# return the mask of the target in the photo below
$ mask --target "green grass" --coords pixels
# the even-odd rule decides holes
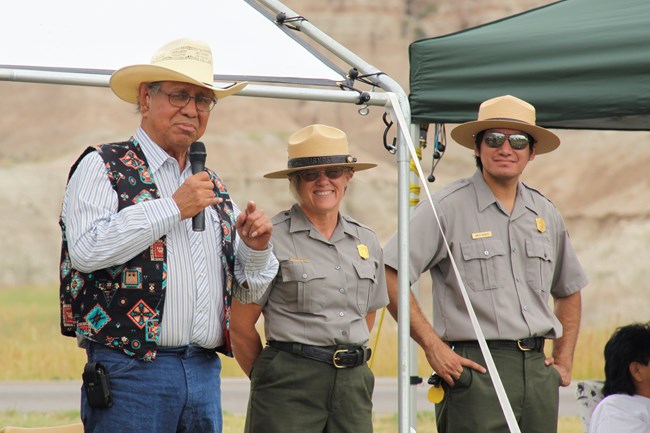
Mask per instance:
[[[77,423],[80,421],[79,411],[67,411],[45,412],[22,412],[14,410],[7,410],[0,412],[0,428],[5,426],[24,427],[33,427],[54,426]]]
[[[24,413],[12,410],[0,412],[0,427],[4,426],[29,427],[52,426],[70,424],[79,422],[79,413],[75,411],[52,412],[48,413],[34,412]],[[376,417],[373,423],[375,433],[396,433],[398,429],[398,416]],[[416,430],[421,432],[432,433],[436,432],[434,412],[419,412],[416,422]],[[242,433],[244,425],[244,417],[225,413],[223,420],[224,426],[223,433]],[[582,426],[578,417],[560,417],[558,429],[559,433],[582,433]]]
[[[75,339],[61,336],[59,330],[58,288],[54,286],[45,287],[24,287],[0,288],[0,304],[4,313],[0,316],[0,345],[3,349],[2,364],[0,371],[0,380],[67,380],[79,378],[85,361],[85,353],[77,347]],[[610,334],[618,324],[613,323],[598,329],[582,329],[579,339],[574,362],[573,379],[603,379],[603,362],[602,349]],[[397,343],[397,324],[388,313],[385,313],[378,341],[377,336],[380,321],[377,320],[370,344],[374,351],[371,367],[376,376],[396,377],[398,364]],[[244,377],[235,360],[223,359],[223,377]],[[423,352],[418,350],[418,374],[423,377],[428,377],[431,372]]]

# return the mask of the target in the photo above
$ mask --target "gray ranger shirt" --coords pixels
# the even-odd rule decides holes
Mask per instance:
[[[514,207],[510,216],[500,205],[484,180],[481,171],[477,171],[472,177],[454,182],[433,196],[433,201],[452,254],[486,339],[517,339],[535,336],[558,339],[562,334],[562,326],[554,314],[549,297],[566,297],[584,288],[588,282],[571,244],[566,228],[557,208],[540,193],[520,182]],[[451,262],[430,204],[427,200],[416,207],[411,215],[409,244],[410,256],[409,279],[412,285],[424,271],[429,271],[433,280],[434,330],[446,341],[476,340]],[[384,248],[386,265],[397,269],[397,235],[394,235]]]
[[[321,346],[327,346],[340,344],[365,345],[369,339],[369,332],[365,319],[366,314],[386,306],[388,301],[381,245],[373,231],[349,217],[339,215],[338,224],[330,240],[325,239],[306,217],[298,205],[294,205],[291,210],[279,213],[272,219],[273,225],[272,246],[280,265],[277,276],[264,295],[256,304],[264,305],[265,336],[267,340],[291,342]]]

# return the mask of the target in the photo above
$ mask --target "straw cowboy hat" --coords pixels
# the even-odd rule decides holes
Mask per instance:
[[[560,138],[546,129],[536,125],[536,111],[532,105],[520,99],[510,95],[506,95],[484,101],[479,108],[477,120],[464,123],[454,128],[451,132],[451,137],[457,142],[463,146],[471,149],[475,149],[475,137],[479,132],[490,129],[515,129],[531,135],[535,140],[535,154],[541,154],[553,151],[560,145]]]
[[[347,135],[342,131],[336,128],[320,124],[314,124],[301,129],[290,136],[288,140],[288,158],[287,169],[268,173],[263,177],[275,179],[287,178],[292,173],[298,171],[321,167],[343,166],[352,168],[356,171],[364,170],[376,167],[375,163],[356,163],[357,159],[349,154]]]
[[[213,64],[212,52],[208,44],[201,41],[189,39],[178,39],[163,46],[154,54],[151,60],[151,64],[144,64],[128,66],[119,69],[112,74],[110,81],[110,87],[119,98],[131,103],[137,103],[139,85],[144,82],[175,81],[194,84],[212,90],[217,99],[226,97],[242,90],[249,83],[245,82],[237,83],[225,88],[214,87]]]

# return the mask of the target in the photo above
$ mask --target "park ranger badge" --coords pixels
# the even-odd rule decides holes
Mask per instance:
[[[543,218],[539,217],[535,219],[536,225],[537,230],[541,233],[544,233],[546,230],[546,226],[545,221]]]
[[[358,252],[361,258],[366,259],[370,258],[369,257],[369,251],[367,246],[363,244],[358,244],[357,247]]]

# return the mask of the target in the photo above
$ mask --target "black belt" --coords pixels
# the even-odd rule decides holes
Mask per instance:
[[[267,341],[269,346],[282,351],[298,355],[305,358],[311,359],[332,365],[337,368],[348,368],[360,366],[370,359],[372,352],[370,348],[359,346],[315,346],[289,342]]]
[[[491,349],[515,350],[524,351],[530,351],[543,352],[545,339],[542,337],[531,337],[517,340],[486,340],[487,346]],[[455,342],[449,342],[450,345],[458,347],[464,345],[479,346],[478,341],[457,341]]]
[[[212,355],[216,354],[216,349],[209,349],[193,344],[188,345],[180,346],[165,346],[167,347],[159,346],[155,350],[160,353],[168,353],[177,354],[181,356],[188,356],[193,354],[200,353],[212,354]]]

